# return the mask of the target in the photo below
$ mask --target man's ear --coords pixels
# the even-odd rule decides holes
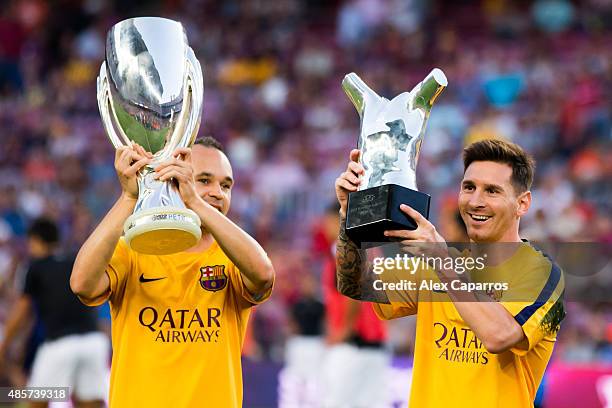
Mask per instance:
[[[521,217],[525,215],[528,211],[530,207],[531,203],[532,196],[530,191],[525,191],[518,196],[517,201],[518,205],[517,212],[517,216]]]

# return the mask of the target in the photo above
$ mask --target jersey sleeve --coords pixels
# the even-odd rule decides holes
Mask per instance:
[[[35,297],[38,289],[37,285],[36,272],[35,268],[31,264],[26,272],[22,290],[22,293],[31,297]]]
[[[500,302],[521,326],[527,340],[512,348],[511,351],[518,355],[524,355],[531,350],[541,341],[546,338],[554,341],[561,322],[565,315],[563,302],[564,282],[562,271],[556,264],[550,262],[543,270],[540,266],[537,270],[531,269],[523,281],[514,284],[513,293],[504,294]]]
[[[384,320],[389,320],[402,317],[413,315],[417,313],[417,304],[408,303],[392,302],[388,304],[372,302],[372,307],[375,313],[379,319]]]
[[[374,311],[381,320],[388,320],[416,314],[418,310],[419,290],[420,281],[426,276],[428,272],[427,268],[418,268],[413,274],[408,270],[392,269],[388,269],[376,277],[372,283],[372,290],[377,291],[383,291],[389,303],[372,302],[372,306]]]
[[[132,252],[129,248],[123,237],[118,242],[112,257],[106,269],[106,272],[109,277],[110,285],[110,291],[109,298],[112,304],[117,304],[121,303],[125,290],[126,279],[130,270],[133,268],[133,259]]]
[[[119,304],[122,300],[125,289],[125,283],[127,274],[132,267],[133,262],[130,249],[128,247],[123,237],[121,237],[116,246],[110,261],[105,270],[109,280],[109,290],[104,294],[94,299],[80,299],[86,304],[90,306],[97,306],[109,300],[114,304]]]
[[[232,286],[232,288],[242,299],[251,304],[254,305],[260,304],[268,300],[271,295],[274,286],[274,282],[266,292],[261,296],[256,298],[250,292],[244,283],[244,279],[242,274],[236,266],[230,263],[230,283]]]

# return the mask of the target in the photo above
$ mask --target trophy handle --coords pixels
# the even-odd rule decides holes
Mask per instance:
[[[189,47],[187,54],[187,83],[191,98],[192,109],[190,109],[190,116],[186,125],[185,134],[186,136],[181,139],[178,144],[178,147],[191,147],[197,137],[198,132],[201,122],[201,114],[203,102],[203,75],[201,66],[194,54],[193,50]]]
[[[411,92],[416,96],[412,99],[413,107],[423,109],[428,114],[430,111],[437,98],[448,84],[448,81],[443,71],[438,68],[434,68],[425,78],[425,79],[415,86]],[[407,109],[411,109],[409,105]]]
[[[156,153],[150,166],[154,166],[171,157],[174,150],[179,147],[191,147],[197,136],[201,121],[201,114],[203,102],[203,78],[201,65],[195,56],[192,49],[187,50],[185,88],[186,89],[183,106],[179,115],[178,124],[170,137],[170,141],[166,148]],[[186,113],[190,116],[185,118]],[[174,136],[179,134],[180,137]]]
[[[365,106],[371,103],[376,103],[381,97],[364,83],[364,82],[356,73],[349,73],[344,78],[342,82],[342,86],[345,92],[357,110],[360,116],[363,116]]]
[[[97,98],[99,110],[102,118],[103,125],[108,136],[115,148],[119,148],[125,146],[131,146],[131,142],[127,136],[119,126],[119,134],[111,119],[111,112],[114,119],[117,120],[113,110],[109,95],[110,91],[108,76],[107,75],[106,62],[104,61],[101,65],[99,75],[97,79]]]

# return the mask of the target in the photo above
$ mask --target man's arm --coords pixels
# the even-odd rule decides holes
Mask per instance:
[[[224,215],[199,197],[195,196],[192,200],[185,204],[199,216],[205,229],[210,232],[223,251],[236,266],[243,276],[243,282],[247,289],[257,301],[264,296],[274,282],[274,269],[270,260],[266,253],[256,240],[249,235]]]
[[[484,293],[475,291],[469,292],[462,290],[453,290],[451,282],[455,280],[462,280],[460,275],[450,268],[438,272],[440,282],[448,282],[448,294],[460,316],[482,342],[484,347],[491,353],[498,354],[509,350],[514,347],[524,347],[528,346],[526,337],[521,326],[503,305],[494,301]]]
[[[365,173],[363,166],[358,162],[360,151],[355,149],[350,152],[347,168],[335,181],[335,189],[337,198],[340,205],[340,230],[337,242],[336,253],[336,282],[338,291],[344,295],[353,299],[383,303],[389,303],[385,292],[372,290],[367,293],[363,293],[362,288],[371,287],[372,275],[367,273],[367,255],[365,250],[361,250],[346,234],[346,212],[349,192],[357,191],[361,181],[359,177]]]
[[[358,162],[360,151],[355,149],[350,152],[347,168],[335,181],[335,189],[337,198],[340,205],[340,229],[336,249],[336,285],[339,292],[344,295],[353,299],[361,300],[362,296],[362,278],[366,272],[367,264],[366,251],[359,249],[355,243],[350,240],[346,233],[346,212],[349,192],[357,191],[361,180],[358,178],[365,173],[363,166]]]
[[[123,232],[123,225],[126,219],[132,214],[138,197],[137,172],[150,161],[151,155],[144,151],[142,147],[135,145],[131,147],[125,147],[117,149],[115,159],[115,168],[122,187],[122,194],[115,204],[88,238],[79,251],[74,264],[70,280],[70,286],[73,292],[85,301],[93,301],[108,293],[110,286],[109,278],[105,271],[111,259],[117,243]]]
[[[336,250],[336,283],[338,291],[344,295],[356,300],[362,300],[362,290],[363,278],[367,271],[367,258],[366,251],[359,249],[355,243],[346,235],[346,216],[341,217],[341,223]]]
[[[502,353],[509,350],[514,347],[523,345],[527,340],[522,328],[504,306],[491,300],[483,301],[479,301],[472,293],[473,302],[466,301],[464,293],[457,295],[450,288],[448,292],[459,314],[476,335],[482,342],[484,347],[490,352],[494,354]]]
[[[173,153],[173,158],[155,168],[158,173],[164,171],[159,180],[167,180],[172,178],[177,181],[179,192],[186,206],[195,212],[201,220],[203,227],[212,235],[224,252],[239,270],[243,278],[244,284],[255,300],[259,300],[266,294],[273,284],[275,272],[270,259],[258,242],[239,227],[223,214],[206,202],[197,194],[191,160],[191,149],[185,148],[177,148]],[[182,156],[182,161],[178,158]]]
[[[73,268],[70,280],[71,289],[80,298],[86,301],[92,301],[108,293],[110,286],[110,281],[106,269],[111,259],[116,246],[123,232],[123,225],[125,221],[133,212],[136,202],[134,198],[122,194],[115,204],[81,247],[77,255]]]
[[[15,337],[23,328],[24,324],[28,322],[32,311],[32,301],[29,295],[22,294],[15,304],[9,315],[9,319],[6,324],[4,333],[4,337],[0,345],[0,362],[3,361],[6,356],[7,351]],[[1,362],[0,366],[2,366]]]
[[[488,300],[479,300],[475,294],[462,291],[453,291],[449,283],[448,293],[461,317],[481,341],[486,349],[493,354],[502,353],[516,346],[522,346],[522,342],[527,341],[522,328],[510,313],[499,303]],[[385,235],[399,240],[403,246],[413,248],[420,243],[427,244],[420,247],[431,251],[433,256],[442,258],[449,256],[445,240],[436,230],[434,226],[418,212],[403,203],[399,208],[417,223],[417,229],[412,231],[406,230],[386,231]],[[439,271],[441,281],[449,282],[458,277],[457,273],[452,270]]]

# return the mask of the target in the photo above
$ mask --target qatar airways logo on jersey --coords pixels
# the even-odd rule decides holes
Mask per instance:
[[[482,343],[471,329],[463,327],[457,328],[456,326],[439,322],[434,322],[434,343],[438,349],[437,354],[439,359],[443,359],[452,362],[456,362],[470,364],[479,364],[486,365],[489,360],[488,351],[484,348]]]
[[[219,308],[193,309],[175,309],[169,308],[158,310],[157,308],[148,306],[141,309],[139,313],[139,323],[150,331],[156,342],[190,343],[203,342],[218,342],[220,338],[220,321],[221,311]]]

